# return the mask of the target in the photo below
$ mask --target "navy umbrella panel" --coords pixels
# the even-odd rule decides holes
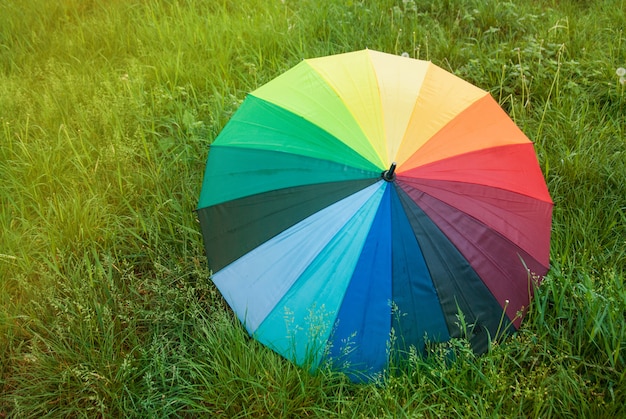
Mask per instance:
[[[459,313],[470,327],[468,338],[475,351],[482,352],[499,329],[516,330],[532,296],[531,275],[543,276],[548,268],[552,203],[531,143],[487,93],[430,63],[368,50],[307,60],[250,94],[211,146],[198,211],[207,255],[216,286],[251,335],[295,363],[316,368],[324,361],[360,377],[370,377],[384,370],[392,353],[424,349],[427,342],[442,342],[464,335],[459,326]]]

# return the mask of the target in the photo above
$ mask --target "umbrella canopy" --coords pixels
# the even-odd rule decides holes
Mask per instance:
[[[340,368],[370,376],[385,369],[394,348],[401,351],[413,346],[422,353],[427,342],[443,342],[462,335],[460,315],[469,326],[468,337],[475,352],[485,352],[490,338],[508,324],[517,329],[532,296],[531,278],[544,276],[548,269],[552,203],[531,142],[487,92],[430,63],[369,50],[305,60],[249,95],[210,147],[198,213],[213,281],[251,335],[295,363],[315,368],[327,360]]]

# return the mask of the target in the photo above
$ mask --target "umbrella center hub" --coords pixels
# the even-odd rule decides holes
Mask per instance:
[[[382,179],[388,182],[392,182],[395,180],[396,176],[395,174],[396,164],[395,162],[392,162],[390,167],[389,169],[382,172],[381,175]]]

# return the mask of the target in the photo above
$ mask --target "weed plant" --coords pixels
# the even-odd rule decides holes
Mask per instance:
[[[626,65],[626,3],[622,0],[575,1],[381,0],[375,2],[351,0],[209,0],[185,1],[7,0],[0,3],[0,417],[573,417],[624,417],[626,413],[626,289],[626,87],[615,70]],[[344,376],[325,368],[313,375],[287,362],[247,336],[212,285],[194,212],[209,145],[248,93],[305,58],[367,48],[429,60],[489,91],[534,142],[555,205],[550,269],[518,333],[510,339],[495,341],[489,354],[477,358],[460,339],[425,359],[413,354],[402,368],[395,366],[378,383],[354,385]]]

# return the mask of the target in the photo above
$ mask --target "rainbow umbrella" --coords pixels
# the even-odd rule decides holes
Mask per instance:
[[[428,342],[441,342],[466,335],[475,351],[483,352],[498,331],[517,329],[532,296],[532,279],[543,276],[548,271],[552,202],[531,143],[488,93],[431,63],[369,50],[305,60],[249,95],[210,147],[198,213],[213,281],[251,336],[296,363],[314,369],[324,362],[366,378],[385,370],[391,355],[413,347],[422,354]]]

